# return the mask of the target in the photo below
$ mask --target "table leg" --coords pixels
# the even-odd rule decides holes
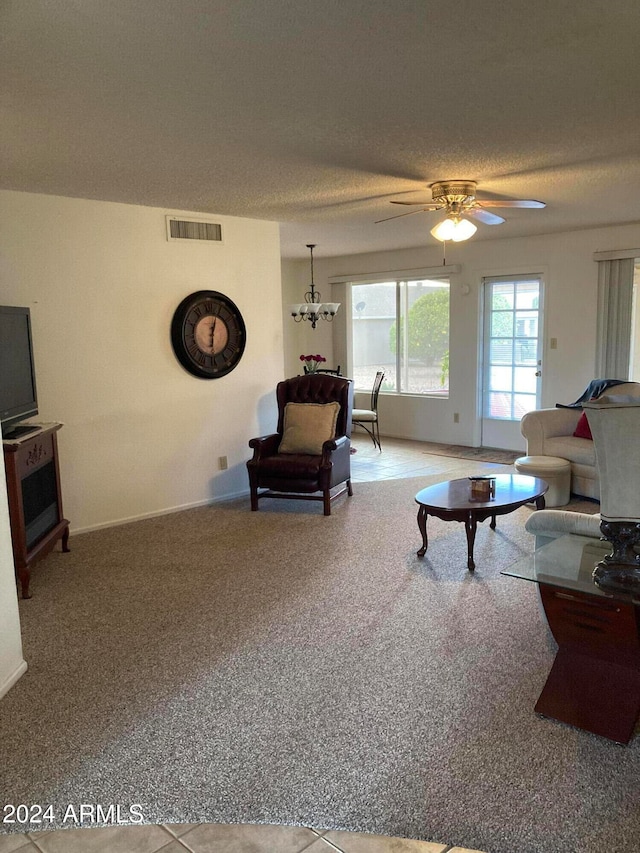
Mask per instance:
[[[417,518],[418,527],[422,537],[423,545],[417,552],[417,557],[423,557],[427,550],[428,545],[427,530],[427,511],[424,506],[420,506],[418,511]]]
[[[491,516],[490,528],[494,530],[496,529],[496,516],[494,515]]]
[[[29,593],[30,575],[30,569],[27,567],[22,567],[18,569],[18,576],[21,586],[21,593],[23,599],[31,599],[31,594]]]
[[[473,550],[477,526],[477,521],[474,513],[470,510],[465,521],[465,528],[467,537],[468,551],[468,569],[472,572],[475,568],[475,563],[473,557]]]
[[[545,498],[543,494],[542,496],[538,497],[535,502],[536,507],[537,511],[545,508]]]

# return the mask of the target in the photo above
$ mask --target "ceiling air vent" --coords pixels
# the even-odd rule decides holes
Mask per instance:
[[[214,242],[222,242],[222,229],[220,224],[208,221],[189,219],[180,219],[170,216],[166,216],[167,228],[167,240],[192,240]]]

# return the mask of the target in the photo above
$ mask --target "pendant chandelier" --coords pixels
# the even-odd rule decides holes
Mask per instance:
[[[310,290],[304,294],[305,302],[300,304],[290,304],[290,312],[295,322],[300,322],[304,320],[310,321],[311,328],[315,329],[318,320],[321,319],[331,322],[340,307],[340,303],[321,303],[321,294],[315,289],[313,271],[313,250],[316,244],[307,244],[310,254],[311,281]]]

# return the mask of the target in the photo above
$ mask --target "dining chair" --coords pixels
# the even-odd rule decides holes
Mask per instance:
[[[352,424],[361,426],[369,434],[373,441],[374,445],[381,451],[381,447],[379,429],[378,406],[378,397],[381,385],[385,376],[384,371],[378,371],[375,377],[371,394],[370,405],[370,409],[353,409],[352,418]]]

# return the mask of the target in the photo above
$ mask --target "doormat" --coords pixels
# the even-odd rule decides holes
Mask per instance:
[[[513,451],[496,448],[478,447],[472,447],[431,442],[422,442],[423,449],[422,452],[426,454],[433,455],[453,457],[504,464],[512,464],[518,458],[524,455],[524,451]]]

